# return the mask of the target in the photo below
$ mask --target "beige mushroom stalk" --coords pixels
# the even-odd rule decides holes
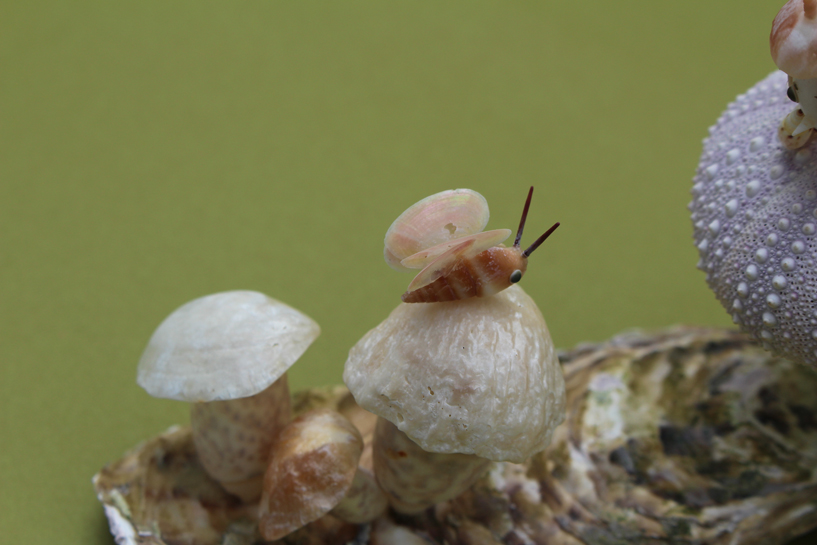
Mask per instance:
[[[379,422],[374,439],[374,465],[377,478],[396,511],[412,514],[462,493],[487,467],[490,460],[520,462],[549,445],[554,428],[564,420],[565,384],[545,321],[532,299],[517,285],[491,297],[422,305],[400,304],[382,324],[366,334],[350,351],[343,378],[359,405],[389,422]]]
[[[304,414],[294,420],[282,430],[270,454],[270,462],[264,477],[263,495],[261,499],[259,529],[266,540],[276,540],[329,513],[345,521],[357,524],[371,522],[386,510],[387,502],[372,473],[358,466],[364,445],[360,432],[343,415],[328,409],[317,409]]]
[[[817,0],[790,0],[781,9],[774,19],[770,36],[771,55],[778,68],[789,76],[788,87],[788,97],[799,104],[783,120],[778,131],[778,136],[782,144],[789,149],[797,149],[805,145],[817,126]]]
[[[267,465],[268,455],[277,434],[291,419],[290,398],[285,372],[297,360],[320,333],[320,327],[307,316],[279,301],[254,291],[231,291],[206,296],[187,303],[168,316],[153,334],[139,362],[136,381],[152,396],[191,402],[191,425],[198,456],[205,470],[228,491],[248,502],[260,497],[262,477]]]

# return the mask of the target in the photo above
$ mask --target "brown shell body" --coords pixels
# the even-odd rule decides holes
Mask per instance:
[[[518,269],[523,275],[527,266],[527,259],[519,247],[502,247],[496,246],[470,257],[464,256],[458,258],[455,264],[444,274],[431,283],[413,291],[408,291],[401,296],[402,301],[407,303],[428,302],[441,302],[494,295],[512,285],[510,278],[512,273]]]

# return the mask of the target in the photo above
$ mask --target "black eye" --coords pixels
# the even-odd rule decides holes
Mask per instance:
[[[796,94],[794,89],[791,86],[787,88],[787,96],[790,100],[794,102],[798,102]]]
[[[509,279],[511,283],[516,283],[520,281],[522,277],[522,271],[518,270],[516,270],[510,275],[510,279]]]

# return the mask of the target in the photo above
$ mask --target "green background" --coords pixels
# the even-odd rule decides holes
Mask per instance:
[[[151,398],[135,385],[135,365],[152,331],[169,312],[192,298],[229,289],[258,289],[304,311],[320,323],[324,333],[289,374],[293,389],[339,382],[348,349],[394,307],[411,278],[393,271],[382,260],[382,236],[395,217],[418,199],[447,188],[468,187],[483,193],[493,210],[489,228],[516,227],[528,185],[536,186],[525,243],[559,220],[563,227],[533,256],[522,286],[538,301],[558,347],[601,340],[624,329],[686,323],[725,325],[731,323],[698,272],[686,205],[703,138],[727,103],[773,70],[766,37],[781,2],[735,0],[667,2],[280,2],[0,3],[0,537],[2,543],[113,543],[89,480],[97,470],[140,441],[188,418],[187,405]]]

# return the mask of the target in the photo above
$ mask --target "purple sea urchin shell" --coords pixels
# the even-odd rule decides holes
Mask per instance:
[[[737,324],[762,342],[765,348],[786,357],[817,367],[817,274],[814,269],[817,255],[817,143],[814,138],[799,150],[787,150],[778,142],[777,131],[780,122],[794,106],[786,97],[787,77],[784,72],[775,72],[736,99],[709,130],[692,189],[693,199],[689,206],[694,227],[694,239],[700,255],[698,267],[705,272],[708,284]]]

